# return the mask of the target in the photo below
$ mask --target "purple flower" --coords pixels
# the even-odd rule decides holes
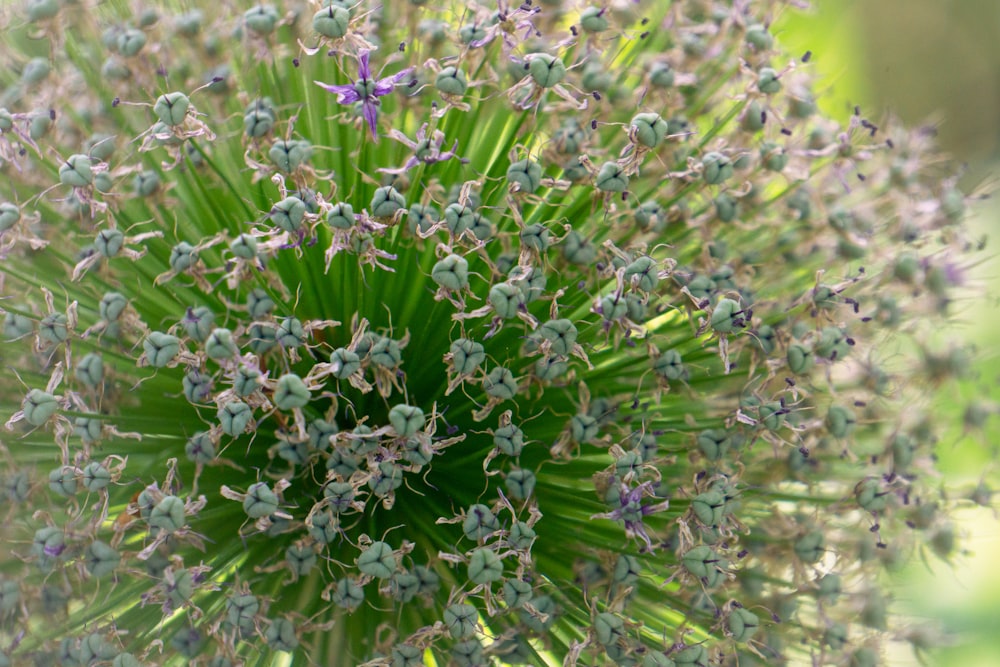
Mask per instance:
[[[363,114],[369,126],[373,139],[377,140],[376,122],[377,116],[377,108],[380,103],[378,98],[391,93],[399,82],[411,73],[413,67],[407,68],[392,76],[379,79],[373,78],[369,64],[369,51],[362,50],[359,57],[359,72],[358,79],[351,84],[339,85],[331,85],[316,81],[314,82],[329,92],[337,94],[337,103],[342,104],[351,104],[362,101]]]

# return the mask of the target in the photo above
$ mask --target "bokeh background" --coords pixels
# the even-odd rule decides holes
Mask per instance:
[[[1000,2],[996,0],[813,0],[811,12],[786,11],[772,28],[791,53],[814,52],[811,64],[820,74],[827,112],[845,120],[857,103],[871,120],[894,115],[910,126],[934,125],[943,148],[965,166],[960,185],[970,198],[976,232],[989,236],[987,261],[969,269],[969,296],[954,308],[953,325],[940,333],[942,342],[961,337],[977,346],[979,360],[971,377],[956,386],[949,403],[937,406],[942,415],[961,425],[965,409],[975,401],[986,401],[995,411],[982,429],[970,430],[960,426],[944,434],[938,448],[942,468],[968,490],[984,478],[1000,487],[997,446],[1000,441],[1000,268],[1000,48]],[[912,565],[890,574],[899,608],[922,620],[900,630],[899,638],[886,657],[892,667],[997,667],[1000,663],[1000,521],[996,510],[967,506],[958,515],[965,551],[946,566],[932,558],[915,558]],[[927,650],[912,645],[917,631],[945,645]]]

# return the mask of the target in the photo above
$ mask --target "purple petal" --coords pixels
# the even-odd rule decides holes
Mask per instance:
[[[366,100],[363,104],[363,114],[369,126],[373,139],[377,140],[376,122],[377,116],[377,106],[374,101]]]
[[[372,77],[369,63],[369,50],[364,50],[360,52],[359,65],[359,78],[363,80],[369,79]]]
[[[337,102],[340,104],[351,104],[361,99],[360,96],[355,88],[354,84],[336,85],[327,84],[317,81],[313,81],[318,85],[328,92],[333,93],[337,95]]]

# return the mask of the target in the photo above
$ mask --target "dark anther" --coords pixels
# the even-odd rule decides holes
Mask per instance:
[[[640,39],[644,39],[650,35],[649,31],[645,31],[640,34]]]
[[[793,378],[787,377],[786,376],[785,381],[788,386],[795,386],[795,382]]]
[[[737,559],[741,559],[747,556],[749,552],[748,551],[747,549],[744,549],[737,553]]]
[[[401,41],[398,46],[398,50],[401,52],[405,52],[406,47],[406,43],[405,41]]]
[[[859,400],[858,400],[853,403],[857,407],[866,407],[866,402]]]
[[[868,530],[873,533],[877,533],[880,528],[880,524],[876,523]]]
[[[866,176],[863,174],[859,172],[858,171],[857,176],[858,180],[863,182],[866,180]]]
[[[648,17],[643,17],[641,21],[641,25],[647,25],[649,21]]]
[[[216,76],[212,78],[212,83],[219,83],[223,81],[224,81],[224,77],[220,76]]]
[[[894,148],[894,144],[892,140],[891,139],[887,139],[886,141],[886,145],[890,148]]]
[[[627,191],[623,191],[625,192],[622,192],[621,198],[623,202],[627,201],[629,194],[629,192]]]
[[[792,135],[792,131],[787,128],[781,128],[781,133],[786,136],[790,136]]]
[[[415,78],[408,83],[408,87],[411,88],[415,87],[418,83],[418,80]]]
[[[292,62],[294,67],[297,68],[300,66],[300,61],[298,58],[294,58]],[[221,81],[221,77],[217,77],[220,81]]]
[[[523,68],[525,71],[529,70],[529,63],[527,62],[525,62],[523,66]]]
[[[807,50],[800,60],[804,63],[810,62],[809,61],[811,60],[812,54],[811,50]]]
[[[593,91],[592,94],[593,98],[598,101],[602,100],[600,93],[596,91]]]
[[[856,116],[860,116],[860,107],[856,105],[854,108],[854,115]]]
[[[115,97],[112,101],[112,107],[115,108],[120,104],[120,99],[119,97]]]
[[[856,343],[856,341],[852,338],[847,338],[845,342],[850,346],[854,346]]]
[[[50,120],[56,120],[56,112],[55,110],[50,108],[49,110],[49,114]]]
[[[508,18],[506,14],[502,12],[498,13],[498,18],[499,22],[505,22]]]
[[[760,123],[762,124],[766,124],[767,118],[767,114],[766,110],[762,110],[760,114]]]
[[[871,321],[872,318],[867,316],[861,319],[862,322],[867,322]]]
[[[571,25],[570,30],[573,36],[578,36],[578,34],[576,26],[572,26]]]
[[[598,124],[596,119],[591,121],[591,126],[592,130],[596,130]]]

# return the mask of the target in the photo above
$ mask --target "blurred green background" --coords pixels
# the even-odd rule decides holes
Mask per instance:
[[[953,326],[940,333],[942,343],[959,337],[976,345],[979,357],[971,377],[954,387],[949,403],[937,406],[942,416],[959,425],[944,434],[938,448],[942,469],[966,491],[985,479],[1000,487],[1000,472],[996,463],[1000,427],[1000,295],[1000,197],[983,198],[1000,183],[1000,2],[996,0],[814,0],[812,12],[785,11],[772,28],[791,53],[813,52],[812,66],[819,75],[826,112],[846,120],[856,103],[875,123],[892,113],[909,126],[934,125],[943,148],[966,167],[960,185],[974,202],[972,223],[978,234],[988,235],[987,260],[969,269],[969,294],[953,309]],[[966,503],[958,515],[964,550],[949,566],[917,552],[911,566],[890,574],[899,608],[924,621],[902,626],[885,659],[891,666],[996,667],[1000,664],[1000,525],[997,512]],[[962,414],[973,401],[986,401],[995,411],[981,430],[963,429]],[[915,651],[913,638],[916,631],[927,632],[943,647]]]

